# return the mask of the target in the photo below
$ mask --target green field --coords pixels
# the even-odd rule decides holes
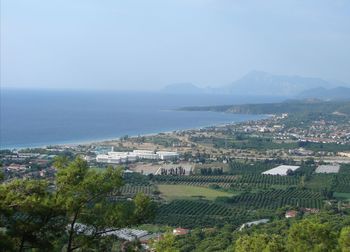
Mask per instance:
[[[214,200],[215,198],[225,196],[229,197],[235,195],[232,193],[224,192],[211,189],[202,187],[195,186],[181,185],[173,185],[164,184],[160,185],[156,185],[161,193],[163,198],[167,200],[186,199],[196,199],[201,198],[210,200]]]
[[[345,193],[335,192],[333,196],[338,199],[343,200],[350,200],[350,193]]]

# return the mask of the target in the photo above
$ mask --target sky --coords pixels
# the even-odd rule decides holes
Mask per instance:
[[[121,90],[157,90],[168,84],[189,82],[202,87],[217,87],[226,85],[253,70],[258,70],[278,74],[297,75],[339,80],[350,83],[350,1],[345,0],[146,0],[12,0],[1,0],[1,87],[26,88],[114,89]]]

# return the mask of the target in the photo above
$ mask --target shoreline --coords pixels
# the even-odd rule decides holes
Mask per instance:
[[[91,145],[102,144],[108,142],[121,140],[122,136],[119,136],[114,138],[109,138],[97,139],[73,141],[71,142],[68,141],[65,143],[39,144],[34,146],[14,147],[6,147],[4,148],[0,146],[0,151],[9,150],[14,150],[33,149],[42,148],[42,149],[50,147],[48,146],[57,147],[65,147],[69,148],[81,145]],[[181,129],[168,130],[155,132],[146,133],[134,135],[123,134],[126,135],[130,138],[135,138],[139,136],[141,137],[154,136],[161,134],[169,134],[176,131],[183,131],[198,130],[206,128],[213,127],[227,126],[239,123],[252,121],[256,121],[263,120],[269,118],[274,115],[262,115],[258,114],[254,115],[263,117],[258,119],[252,120],[245,120],[234,122],[220,123],[201,126]],[[241,114],[244,115],[246,114]]]

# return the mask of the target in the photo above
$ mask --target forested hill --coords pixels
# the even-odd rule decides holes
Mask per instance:
[[[207,111],[224,112],[240,114],[270,114],[293,113],[307,112],[332,113],[338,113],[350,116],[350,101],[334,102],[335,101],[329,102],[314,100],[311,101],[306,100],[302,101],[287,101],[279,103],[248,104],[240,105],[231,105],[213,106],[191,107],[186,107],[179,109],[186,111]]]

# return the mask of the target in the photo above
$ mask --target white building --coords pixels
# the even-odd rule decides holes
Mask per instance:
[[[104,163],[117,164],[129,162],[134,162],[140,159],[159,160],[157,159],[164,160],[171,160],[175,159],[179,157],[179,154],[175,152],[171,152],[161,151],[155,153],[154,151],[144,150],[135,150],[132,152],[108,152],[108,154],[100,154],[96,156],[96,161],[99,162]]]
[[[158,155],[159,159],[164,160],[170,160],[177,159],[179,156],[179,154],[175,152],[173,152],[159,151],[155,153]]]
[[[239,227],[239,231],[241,231],[245,228],[251,227],[251,226],[255,225],[264,224],[269,222],[269,219],[262,219],[260,220],[249,222],[242,224],[240,228]]]
[[[141,159],[151,159],[155,160],[159,158],[158,153],[157,155],[154,151],[146,150],[134,150],[133,153],[134,154],[140,158]]]
[[[106,163],[117,164],[129,162],[133,162],[137,161],[138,157],[135,154],[127,152],[108,152],[108,154],[101,154],[96,156],[96,161],[99,162]]]
[[[282,165],[279,166],[274,168],[266,171],[264,172],[262,172],[262,174],[267,175],[280,175],[284,176],[288,175],[288,171],[294,171],[300,168],[300,166]]]
[[[334,165],[319,165],[316,170],[315,172],[318,173],[338,173],[340,169],[340,165],[338,164]]]

